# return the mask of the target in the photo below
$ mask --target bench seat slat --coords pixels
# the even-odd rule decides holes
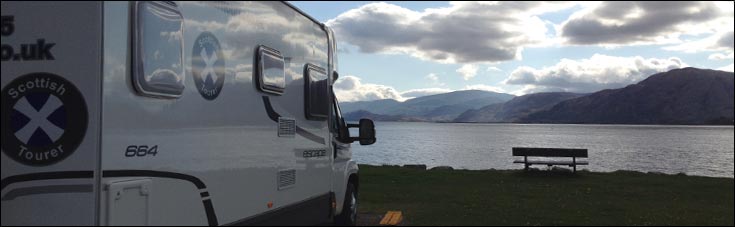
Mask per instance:
[[[520,156],[551,157],[584,157],[584,158],[588,157],[588,153],[587,149],[577,149],[555,148],[535,148],[517,147],[513,147],[512,152],[513,156]]]
[[[525,162],[524,160],[516,160],[512,163],[519,163],[533,165],[575,165],[573,164],[580,165],[588,165],[590,164],[586,161],[576,161],[576,164],[571,161],[537,161],[537,160]]]

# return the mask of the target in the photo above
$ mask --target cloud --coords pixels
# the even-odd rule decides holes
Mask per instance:
[[[481,84],[477,84],[473,85],[469,85],[465,86],[462,90],[481,90],[494,92],[499,93],[507,93],[505,90],[505,89],[499,87]]]
[[[525,94],[539,92],[549,92],[554,91],[577,92],[581,93],[594,92],[604,89],[619,88],[638,82],[653,74],[687,66],[679,58],[659,59],[653,58],[645,59],[639,56],[631,57],[619,57],[596,54],[590,58],[578,60],[563,59],[556,65],[539,69],[525,66],[519,67],[512,72],[509,78],[502,82],[508,85],[521,85],[525,87],[516,94]]]
[[[401,92],[401,96],[405,99],[409,99],[414,98],[431,95],[440,94],[451,92],[453,91],[453,90],[442,88],[426,88],[422,89],[414,89],[403,92]]]
[[[344,77],[340,77],[333,86],[337,98],[342,102],[369,101],[385,99],[392,99],[400,101],[404,101],[408,99],[424,96],[451,92],[454,90],[443,88],[430,88],[414,89],[401,92],[390,86],[382,85],[378,84],[362,83],[360,78],[350,75]]]
[[[349,74],[348,76],[340,77],[333,86],[335,94],[341,102],[368,101],[386,99],[392,99],[402,101],[413,98],[430,95],[452,92],[454,90],[443,88],[430,88],[414,89],[401,92],[390,86],[377,84],[362,83],[360,78]]]
[[[718,41],[717,44],[721,47],[730,48],[728,49],[732,50],[735,44],[734,43],[734,32],[732,31],[730,31],[723,34]]]
[[[335,94],[341,102],[368,101],[384,99],[393,99],[401,101],[405,100],[399,92],[392,87],[384,85],[372,84],[367,83],[363,84],[358,77],[350,75],[346,76],[340,77],[333,86]]]
[[[349,74],[348,76],[340,77],[333,86],[337,98],[342,102],[369,101],[385,99],[392,99],[400,101],[404,101],[410,99],[424,96],[440,94],[452,92],[457,90],[442,88],[425,88],[408,90],[401,92],[390,86],[377,84],[362,83],[360,78]],[[474,85],[468,85],[458,90],[481,90],[502,93],[507,93],[505,90],[499,87],[481,84],[476,84]]]
[[[724,28],[733,29],[732,8],[732,3],[726,4],[710,2],[669,1],[647,2],[624,2],[603,2],[574,13],[567,21],[563,22],[558,30],[567,43],[588,45],[605,44],[616,44],[620,45],[635,44],[655,44],[679,42],[678,37],[683,34],[694,34],[713,33]]]
[[[733,54],[733,31],[727,31],[729,32],[716,33],[704,38],[697,40],[686,41],[686,42],[680,44],[664,47],[665,50],[680,51],[687,53],[696,53],[705,51],[709,52],[713,52],[718,51],[723,53],[718,53],[710,55],[709,60],[721,60],[727,58],[732,58]]]
[[[425,78],[432,82],[430,83],[435,86],[444,86],[445,84],[440,82],[438,76],[436,74],[432,73],[429,73]]]
[[[718,68],[718,70],[733,72],[734,72],[734,64],[732,64],[722,67]]]
[[[450,2],[451,6],[442,8],[431,8],[418,12],[395,5],[381,2],[367,4],[355,9],[350,10],[325,23],[334,29],[340,39],[354,45],[358,46],[360,51],[368,53],[404,53],[421,59],[444,63],[461,63],[496,62],[520,59],[523,46],[542,44],[548,40],[546,23],[537,16],[544,13],[571,7],[570,3],[527,2]]]
[[[718,60],[733,59],[734,57],[733,53],[731,52],[727,55],[719,53],[717,53],[709,55],[708,59],[711,60]]]
[[[504,70],[498,69],[500,68],[494,66],[491,66],[487,68],[486,71],[491,71],[500,72]]]
[[[337,49],[337,53],[340,54],[350,54],[351,52],[350,50],[342,45],[339,45],[338,43]]]
[[[468,80],[476,76],[479,69],[480,68],[476,65],[469,64],[465,64],[455,71],[457,72],[462,76],[464,80]]]

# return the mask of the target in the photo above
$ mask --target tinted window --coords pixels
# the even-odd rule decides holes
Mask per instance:
[[[258,80],[260,86],[259,86],[262,91],[275,94],[282,94],[285,88],[286,81],[285,80],[285,64],[283,56],[277,50],[263,46],[262,45],[259,49]]]
[[[304,78],[305,78],[305,100],[306,118],[310,120],[325,120],[328,118],[330,101],[328,94],[328,78],[326,72],[323,68],[311,64],[307,64],[306,66]]]
[[[135,17],[136,23],[134,32],[135,36],[134,50],[135,54],[133,80],[136,88],[142,95],[165,97],[177,97],[182,94],[184,87],[184,75],[182,63],[183,59],[182,54],[182,17],[176,5],[156,2],[137,2]]]
[[[344,143],[349,143],[348,139],[350,135],[348,128],[346,128],[346,124],[341,114],[341,111],[337,100],[335,96],[333,106],[335,115],[333,119],[333,130],[338,133],[337,139]]]

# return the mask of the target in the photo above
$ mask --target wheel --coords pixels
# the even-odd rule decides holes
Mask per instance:
[[[347,186],[347,190],[345,194],[345,198],[344,203],[341,214],[334,218],[337,225],[344,226],[356,226],[358,204],[356,188],[355,188],[354,184],[350,183]]]

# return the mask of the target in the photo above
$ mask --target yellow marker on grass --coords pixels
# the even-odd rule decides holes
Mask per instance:
[[[381,225],[385,225],[394,226],[401,222],[402,220],[402,212],[400,211],[388,211],[381,221],[380,224]]]

